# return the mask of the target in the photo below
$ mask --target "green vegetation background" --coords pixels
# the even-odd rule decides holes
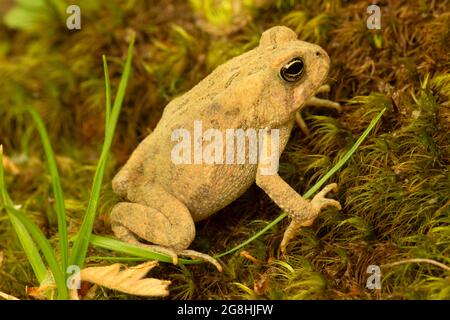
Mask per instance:
[[[263,0],[243,0],[238,9],[226,5],[236,1],[224,0],[220,6],[210,0],[170,1],[119,0],[111,1],[71,1],[81,6],[82,24],[80,31],[69,31],[65,25],[67,4],[62,0],[18,0],[16,4],[6,0],[0,4],[0,140],[6,154],[19,169],[19,173],[7,172],[7,183],[12,199],[21,205],[52,241],[57,241],[56,223],[47,219],[53,203],[49,173],[33,121],[24,108],[30,105],[37,109],[45,121],[56,155],[65,194],[70,235],[76,234],[88,201],[91,183],[104,135],[104,83],[101,54],[107,54],[113,88],[117,87],[131,32],[136,31],[133,70],[107,168],[94,233],[110,235],[109,212],[118,199],[111,190],[110,180],[137,145],[156,125],[166,104],[174,97],[188,90],[221,63],[257,45],[261,32],[274,25],[285,25],[294,29],[301,39],[319,44],[327,50],[332,61],[329,83],[332,89],[327,97],[344,105],[342,114],[320,109],[307,109],[302,112],[311,131],[307,137],[296,129],[281,161],[280,175],[302,194],[338,161],[380,109],[388,106],[388,111],[369,138],[333,180],[341,188],[336,197],[343,205],[343,211],[325,210],[312,227],[303,229],[289,248],[289,256],[279,260],[276,251],[287,220],[246,248],[255,261],[238,254],[223,258],[224,272],[220,274],[208,264],[180,267],[163,264],[151,275],[173,281],[170,299],[264,298],[292,299],[450,299],[450,271],[432,261],[450,265],[450,104],[450,1],[379,1],[382,12],[382,30],[370,30],[366,28],[367,1]],[[242,197],[210,219],[200,223],[193,248],[203,252],[221,252],[246,239],[277,216],[280,211],[260,189],[253,187]],[[25,287],[37,286],[36,280],[5,213],[0,213],[0,290],[21,298],[27,298]],[[382,289],[373,291],[365,288],[369,264],[382,266]],[[111,263],[97,257],[112,256],[111,252],[90,248],[87,266]],[[98,289],[96,299],[135,298],[105,289]]]

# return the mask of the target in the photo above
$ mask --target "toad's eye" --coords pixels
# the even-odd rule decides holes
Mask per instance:
[[[281,68],[280,73],[281,77],[286,81],[289,82],[293,82],[297,81],[301,78],[304,71],[304,63],[302,59],[300,58],[295,58]]]

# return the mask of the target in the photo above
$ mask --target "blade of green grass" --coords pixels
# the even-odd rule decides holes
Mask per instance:
[[[172,263],[172,258],[161,253],[151,251],[151,250],[128,243],[115,239],[96,235],[92,234],[91,237],[91,243],[93,246],[113,251],[115,252],[127,254],[134,257],[137,257],[148,260],[159,260],[157,261]],[[178,259],[179,262],[185,264],[195,264],[199,262],[196,260],[182,259]],[[124,258],[131,258],[129,257],[121,257]]]
[[[47,270],[44,263],[34,242],[32,238],[28,232],[23,224],[12,214],[5,208],[8,214],[8,216],[21,244],[23,249],[34,272],[39,283],[42,283],[46,278],[47,274]],[[3,157],[3,148],[0,144],[0,198],[4,206],[14,206],[8,194],[4,180]]]
[[[66,284],[65,273],[63,273],[59,265],[54,252],[53,248],[48,240],[42,232],[27,216],[20,211],[10,206],[6,206],[6,208],[10,214],[14,215],[27,230],[31,235],[36,242],[45,257],[51,271],[57,287],[58,291],[58,299],[68,299],[68,293]]]
[[[131,256],[143,258],[149,260],[159,260],[157,261],[172,263],[172,258],[163,254],[154,252],[148,249],[135,245],[123,242],[119,240],[111,238],[95,235],[91,235],[91,244],[98,247],[110,250],[116,252],[131,255]],[[183,259],[179,259],[180,262],[184,264],[189,264],[194,260]]]
[[[334,166],[312,187],[305,193],[303,197],[307,199],[311,197],[314,193],[320,189],[326,181],[334,175],[337,171],[341,169],[343,165],[347,162],[356,151],[369,134],[379,121],[386,110],[384,107],[378,114],[370,123],[369,125],[353,145],[338,162],[335,166]]]
[[[91,235],[91,244],[92,244],[98,247],[133,256],[138,257],[165,262],[172,262],[171,258],[167,256],[157,253],[151,251],[141,247],[131,244],[126,243],[119,240],[95,235]]]
[[[111,89],[109,73],[106,57],[105,55],[102,55],[104,71],[105,81],[106,101],[106,107],[105,124],[105,128],[106,128],[107,128],[110,120],[111,110]],[[106,129],[105,129],[105,136],[107,131]]]
[[[94,178],[88,207],[80,230],[73,247],[69,261],[70,265],[76,265],[82,268],[88,248],[96,213],[97,206],[103,180],[104,171],[107,159],[112,142],[114,133],[122,104],[131,70],[131,66],[134,43],[134,36],[133,36],[128,49],[128,54],[124,69],[111,112],[108,123],[105,129],[105,139],[99,161]]]
[[[68,252],[69,248],[67,232],[66,216],[63,191],[61,185],[59,174],[54,154],[46,128],[39,114],[33,109],[27,110],[30,112],[34,120],[42,142],[46,156],[48,168],[51,176],[52,182],[53,192],[55,199],[55,207],[57,218],[59,239],[61,254],[61,262],[62,270],[66,271],[68,260]]]
[[[139,257],[125,257],[101,256],[89,256],[88,259],[90,261],[98,261],[96,260],[105,261],[118,261],[137,262],[149,260],[147,258]]]
[[[6,209],[8,213],[11,223],[17,235],[23,249],[31,266],[36,277],[39,283],[42,283],[46,279],[47,275],[47,269],[39,253],[39,251],[32,238],[23,224],[13,215]]]

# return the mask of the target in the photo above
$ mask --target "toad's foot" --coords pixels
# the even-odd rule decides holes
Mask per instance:
[[[143,246],[154,252],[163,254],[168,256],[172,258],[172,264],[177,265],[179,261],[178,256],[185,256],[194,259],[198,259],[203,260],[212,264],[216,267],[219,272],[223,272],[223,269],[219,262],[208,254],[206,254],[192,250],[184,249],[186,250],[176,251],[172,249],[156,245],[149,245],[140,243],[137,245]]]
[[[294,237],[299,229],[306,226],[311,226],[314,221],[323,208],[330,207],[334,207],[340,210],[341,206],[339,202],[335,200],[331,199],[325,198],[326,194],[331,191],[337,191],[337,183],[332,183],[323,188],[308,204],[305,208],[303,212],[300,212],[289,214],[292,220],[291,220],[290,224],[286,230],[280,245],[280,250],[282,254],[285,254],[287,245]]]
[[[207,254],[187,249],[179,251],[161,246],[155,245],[150,245],[138,243],[139,246],[142,246],[154,252],[163,254],[168,256],[172,258],[172,264],[177,265],[179,261],[178,256],[183,256],[188,257],[194,259],[198,259],[203,260],[210,263],[215,266],[218,271],[222,273],[223,269],[219,262],[214,258]]]
[[[144,248],[156,253],[168,256],[172,259],[172,264],[177,265],[179,261],[178,256],[184,256],[196,259],[200,259],[209,262],[215,266],[222,273],[222,267],[217,260],[210,256],[209,255],[192,250],[176,250],[171,248],[158,245],[145,244],[139,241],[137,237],[130,231],[126,228],[120,225],[113,224],[113,228],[114,232],[118,238],[125,242]]]
[[[200,259],[209,262],[215,266],[220,273],[221,271],[222,273],[223,269],[219,262],[214,258],[206,254],[192,250],[181,250],[183,251],[179,252],[179,255],[184,256],[186,256],[195,259]]]
[[[312,107],[327,108],[335,110],[339,112],[343,111],[339,103],[325,99],[318,98],[316,97],[312,97],[305,103],[302,109],[306,107]],[[298,110],[295,115],[295,120],[297,124],[301,130],[305,135],[309,135],[309,130],[301,114],[301,110]],[[318,89],[317,93],[327,92],[331,91],[329,85],[323,85]]]

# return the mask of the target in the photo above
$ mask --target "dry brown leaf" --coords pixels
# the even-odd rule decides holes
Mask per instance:
[[[0,291],[0,298],[2,298],[6,300],[19,300],[19,299],[13,296]]]
[[[0,251],[0,269],[1,269],[3,265],[4,255],[2,251]]]
[[[136,266],[131,267],[120,270],[122,266],[121,264],[115,264],[103,267],[90,267],[81,270],[80,280],[89,282],[115,290],[134,295],[153,297],[160,297],[169,295],[168,287],[171,282],[167,280],[163,280],[152,278],[143,278],[148,272],[158,264],[156,261],[149,261]]]

